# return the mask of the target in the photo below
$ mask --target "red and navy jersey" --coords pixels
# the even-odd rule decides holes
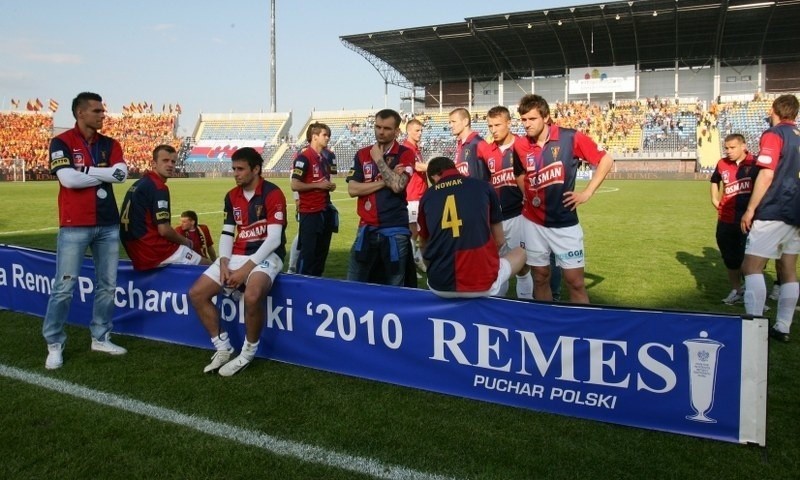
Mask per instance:
[[[360,218],[359,226],[368,225],[379,228],[407,226],[409,222],[405,192],[394,193],[390,188],[385,187],[372,194],[358,197],[357,206],[357,212]],[[370,153],[372,146],[361,148],[355,155],[353,165],[346,178],[346,182],[355,181],[362,183],[382,182],[383,178],[378,169],[377,165],[372,159]],[[392,146],[384,155],[384,159],[388,167],[393,170],[398,165],[404,165],[404,174],[411,178],[415,159],[412,151],[396,142]]]
[[[116,140],[98,133],[87,143],[77,126],[53,138],[50,143],[50,173],[54,175],[62,168],[107,167],[124,162],[122,148]],[[59,213],[59,225],[63,227],[96,226],[118,225],[119,221],[119,214],[112,184],[104,182],[99,185],[85,188],[68,188],[60,184],[58,197]]]
[[[462,175],[471,177],[486,181],[490,181],[490,174],[486,165],[481,159],[478,152],[480,148],[485,148],[486,142],[479,136],[477,132],[471,132],[465,142],[458,138],[456,148],[456,153],[454,162],[458,170]]]
[[[311,148],[307,147],[300,151],[294,161],[292,178],[307,184],[319,183],[326,180],[330,181],[331,171],[331,165],[335,165],[333,152],[327,151],[327,157],[319,154]],[[316,189],[308,191],[299,192],[299,213],[314,213],[322,211],[331,203],[329,190]]]
[[[428,183],[426,173],[414,170],[406,188],[406,197],[407,201],[419,201],[428,188]],[[424,163],[421,153],[418,147],[406,139],[401,145],[409,149],[414,153],[415,163]]]
[[[521,214],[523,205],[523,195],[517,183],[514,173],[513,150],[513,144],[503,147],[493,143],[485,143],[478,153],[480,157],[485,163],[491,176],[491,183],[499,197],[501,206],[503,220],[511,219]]]
[[[210,258],[210,253],[207,249],[215,244],[214,243],[209,230],[207,226],[203,224],[199,224],[194,230],[184,230],[181,226],[175,227],[176,233],[187,238],[192,241],[194,251],[206,258]]]
[[[500,204],[496,193],[488,182],[461,175],[456,169],[443,171],[440,180],[427,191],[420,202],[419,217],[419,235],[428,240],[423,255],[428,262],[428,283],[432,289],[440,291],[471,292],[483,292],[489,290],[497,278],[499,263],[498,249],[491,231],[491,225],[502,222]]]
[[[286,219],[286,200],[282,191],[275,184],[260,178],[254,194],[250,200],[245,197],[243,188],[237,186],[227,193],[225,199],[225,213],[224,224],[235,226],[235,238],[232,253],[236,255],[251,255],[255,253],[266,239],[268,235],[267,226],[271,224],[278,224],[283,226],[280,243],[275,252],[282,260],[285,256],[285,247],[286,239],[285,235]]]
[[[514,144],[514,173],[516,177],[524,175],[524,203],[522,213],[524,217],[542,226],[556,228],[568,227],[578,224],[577,211],[567,209],[563,204],[563,193],[574,191],[577,172],[581,160],[596,166],[607,153],[598,147],[594,141],[583,133],[551,124],[547,141],[542,148],[528,136],[517,137]]]
[[[758,173],[758,169],[755,165],[754,157],[748,153],[745,159],[738,164],[725,157],[719,160],[710,179],[711,183],[718,184],[722,183],[720,200],[718,210],[718,221],[725,223],[738,224],[746,209],[752,193],[753,184]]]
[[[158,224],[164,223],[169,224],[171,220],[170,195],[166,183],[155,172],[150,171],[130,187],[123,199],[120,226],[120,239],[136,270],[146,270],[155,268],[168,258],[180,247],[158,234]]]
[[[757,159],[757,166],[774,170],[774,176],[772,182],[757,208],[754,218],[758,220],[777,220],[792,225],[800,226],[800,131],[793,122],[783,122],[763,132],[760,143],[760,149]]]

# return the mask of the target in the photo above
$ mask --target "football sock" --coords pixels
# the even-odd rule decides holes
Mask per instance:
[[[800,287],[798,282],[782,283],[780,289],[780,295],[778,301],[775,328],[784,333],[789,333],[793,317],[800,293]]]
[[[216,350],[229,350],[231,347],[228,334],[224,332],[219,335],[212,338],[211,340]]]
[[[524,299],[533,299],[533,280],[529,272],[523,275],[516,275],[516,282],[517,298]]]
[[[745,275],[745,286],[744,301],[746,313],[762,317],[767,294],[766,285],[763,274],[759,274]]]

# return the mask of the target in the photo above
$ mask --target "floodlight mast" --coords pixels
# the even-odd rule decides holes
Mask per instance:
[[[270,110],[273,114],[277,111],[276,106],[276,40],[275,29],[276,7],[276,0],[271,0],[270,18],[271,30],[271,35],[270,68]]]

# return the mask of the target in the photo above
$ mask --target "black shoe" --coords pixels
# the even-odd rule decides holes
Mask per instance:
[[[790,337],[788,333],[781,332],[774,327],[769,329],[769,336],[774,339],[783,343],[787,343],[790,341]]]

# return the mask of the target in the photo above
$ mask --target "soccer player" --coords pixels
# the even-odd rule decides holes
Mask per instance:
[[[331,175],[336,173],[335,156],[327,148],[330,138],[330,128],[322,123],[315,122],[308,126],[306,136],[309,145],[300,151],[294,161],[291,185],[291,189],[298,194],[299,229],[298,238],[298,247],[299,251],[297,273],[313,276],[322,276],[329,251],[332,234],[338,230],[338,212],[331,202],[330,193],[336,189],[336,184],[331,181]]]
[[[786,94],[775,99],[769,112],[771,127],[761,135],[760,148],[756,163],[761,169],[754,183],[752,195],[740,223],[743,232],[749,232],[742,269],[745,276],[745,289],[744,300],[746,313],[762,317],[767,294],[763,270],[769,258],[777,259],[776,263],[780,264],[780,292],[777,304],[776,322],[770,330],[770,337],[782,342],[790,342],[789,333],[798,299],[799,291],[796,271],[797,257],[800,252],[800,132],[794,122],[800,109],[800,104],[794,95]]]
[[[411,243],[413,251],[413,258],[416,265],[420,271],[425,272],[426,268],[417,245],[418,239],[418,225],[417,225],[419,206],[419,201],[428,187],[428,181],[426,176],[427,164],[423,159],[420,149],[420,144],[423,128],[422,122],[416,119],[412,119],[406,123],[406,138],[402,144],[414,152],[415,161],[413,173],[406,188],[406,199],[408,204],[409,224],[409,228],[411,232]]]
[[[479,148],[484,148],[486,143],[479,134],[471,129],[471,117],[469,111],[464,108],[456,108],[449,113],[449,123],[452,134],[457,138],[455,162],[457,168],[462,175],[476,178],[486,181],[490,181],[490,174],[486,165],[479,157],[478,152]]]
[[[419,218],[421,247],[424,259],[428,265],[428,285],[432,292],[445,298],[499,295],[502,284],[507,283],[510,275],[517,272],[525,265],[525,251],[518,246],[512,249],[501,259],[497,249],[506,246],[503,230],[500,202],[492,186],[487,182],[460,174],[453,161],[445,157],[436,157],[429,162],[427,173],[433,185],[421,199]]]
[[[405,285],[408,281],[406,275],[407,264],[410,260],[410,231],[405,189],[414,169],[415,158],[413,152],[396,141],[401,120],[400,114],[388,108],[376,113],[374,124],[376,144],[361,149],[355,154],[353,166],[346,177],[349,195],[357,198],[357,212],[360,218],[358,232],[352,247],[347,279],[365,282],[371,281],[388,285]]]
[[[754,179],[758,173],[753,156],[748,152],[744,136],[740,134],[730,134],[725,137],[724,145],[726,156],[719,160],[710,179],[711,185],[710,189],[711,201],[718,213],[718,219],[716,229],[716,240],[728,273],[728,279],[732,289],[729,294],[722,302],[729,305],[742,301],[743,293],[741,282],[741,267],[744,256],[747,236],[741,229],[740,222],[750,198]]]
[[[175,229],[178,234],[187,238],[191,241],[195,251],[212,262],[216,259],[217,255],[213,246],[214,243],[207,225],[203,224],[199,224],[197,213],[191,210],[188,210],[181,213],[180,221],[180,225]]]
[[[219,257],[192,286],[189,292],[190,299],[216,350],[211,362],[203,369],[206,374],[218,370],[221,376],[231,376],[248,366],[254,358],[257,351],[266,316],[264,302],[278,274],[282,270],[285,253],[286,199],[280,188],[262,178],[263,158],[254,148],[244,147],[234,152],[231,158],[236,186],[226,194],[224,203],[225,219],[219,243]],[[220,287],[237,290],[243,289],[243,299],[246,335],[240,355],[230,361],[233,351],[228,334],[221,331],[217,310],[211,300],[213,296],[220,294]]]
[[[613,158],[583,133],[552,124],[548,103],[542,96],[532,94],[524,96],[520,101],[518,111],[526,132],[525,136],[517,138],[514,145],[514,172],[518,184],[525,194],[522,214],[525,219],[523,233],[527,255],[527,263],[533,267],[534,277],[534,297],[539,300],[553,300],[550,284],[550,252],[554,253],[569,291],[570,301],[574,303],[590,303],[584,280],[584,251],[583,232],[578,220],[577,207],[590,199],[604,180],[613,165]],[[597,167],[591,180],[581,193],[574,190],[577,172],[581,159]]]
[[[517,184],[514,174],[513,155],[513,147],[516,137],[511,131],[511,116],[509,110],[502,106],[495,106],[487,112],[487,125],[494,142],[482,144],[478,151],[478,155],[486,165],[491,176],[491,183],[500,200],[502,219],[502,225],[505,241],[512,248],[524,245],[522,234],[523,219],[522,215],[523,197],[522,191]],[[525,264],[516,276],[517,299],[533,299],[533,281],[530,275],[530,267]],[[508,284],[504,282],[498,295],[505,295],[508,289]]]
[[[165,182],[173,176],[177,155],[176,149],[169,145],[158,145],[153,151],[151,169],[128,189],[122,204],[120,238],[135,270],[142,271],[150,270],[168,264],[209,265],[210,261],[197,252],[193,250],[193,242],[185,236],[179,235],[171,226],[170,192]]]
[[[126,354],[127,350],[110,341],[119,254],[119,214],[112,184],[125,182],[128,171],[119,142],[98,132],[103,126],[105,115],[101,95],[83,91],[72,100],[72,112],[76,122],[75,127],[60,134],[51,140],[49,150],[51,173],[57,176],[59,184],[58,202],[59,226],[56,254],[56,272],[42,328],[42,334],[47,344],[48,352],[45,365],[46,369],[57,369],[63,365],[63,351],[66,338],[64,327],[86,250],[91,250],[96,276],[96,287],[90,330],[92,338],[91,350],[116,355]]]

